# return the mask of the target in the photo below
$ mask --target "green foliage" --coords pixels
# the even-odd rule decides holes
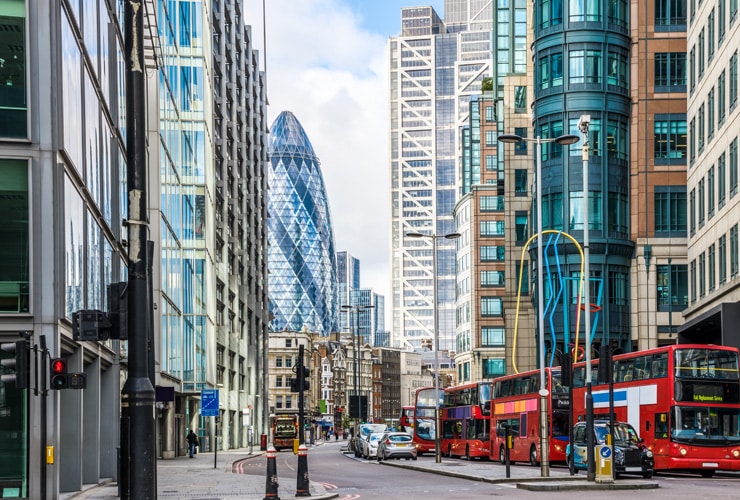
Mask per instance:
[[[493,89],[493,82],[491,77],[486,77],[482,79],[481,88],[482,92],[492,91]]]

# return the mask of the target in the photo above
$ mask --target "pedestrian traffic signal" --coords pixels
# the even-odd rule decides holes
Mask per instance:
[[[2,371],[8,371],[11,373],[3,373],[1,377],[2,382],[7,384],[14,383],[16,388],[21,389],[29,388],[30,382],[30,355],[28,345],[25,340],[21,340],[14,342],[1,344],[0,348],[4,351],[9,353],[14,357],[7,359],[0,360],[1,366],[5,369]]]
[[[299,389],[298,378],[290,378],[290,386],[291,392],[299,392]]]
[[[303,390],[309,390],[310,388],[310,369],[304,366],[303,369]]]
[[[68,388],[69,384],[67,370],[67,363],[66,359],[60,358],[52,358],[50,364],[50,381],[51,389],[59,390]]]

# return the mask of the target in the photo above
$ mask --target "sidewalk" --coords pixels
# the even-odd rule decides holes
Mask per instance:
[[[232,473],[232,464],[241,460],[266,460],[263,451],[254,451],[250,456],[249,449],[217,451],[215,469],[213,453],[200,453],[193,460],[186,456],[168,460],[157,460],[157,498],[208,499],[216,499],[229,498],[251,500],[264,498],[266,478],[262,476]],[[59,495],[61,500],[80,499],[113,500],[118,498],[118,484],[111,482],[103,485],[89,485],[83,491]],[[296,478],[280,477],[279,482],[279,496],[283,499],[296,497]],[[337,493],[327,493],[322,485],[310,482],[311,499],[328,499],[337,497]]]

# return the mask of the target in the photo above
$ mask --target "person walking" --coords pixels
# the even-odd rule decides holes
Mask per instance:
[[[197,435],[191,429],[186,438],[188,443],[189,453],[189,457],[192,459],[197,452],[196,448],[199,444]]]

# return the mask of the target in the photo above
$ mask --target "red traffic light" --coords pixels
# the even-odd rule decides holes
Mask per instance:
[[[56,358],[51,360],[51,371],[52,375],[66,373],[67,367],[66,360],[60,358]]]
[[[67,361],[62,358],[53,358],[50,362],[50,368],[51,376],[50,385],[52,390],[59,390],[68,388],[69,384],[67,373]]]

